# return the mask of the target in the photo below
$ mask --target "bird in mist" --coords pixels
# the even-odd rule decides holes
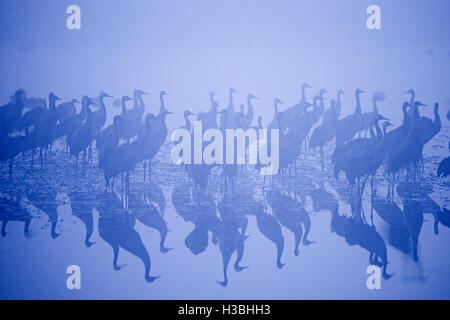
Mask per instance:
[[[0,121],[4,122],[6,127],[6,131],[9,135],[20,128],[20,123],[24,107],[25,91],[22,89],[20,89],[15,92],[14,96],[14,100],[5,105],[0,108]]]
[[[75,115],[77,111],[76,106],[76,104],[81,103],[76,99],[75,98],[70,101],[65,102],[58,105],[56,109],[58,122],[59,121],[65,119],[66,119]]]
[[[47,148],[52,146],[55,137],[57,125],[57,117],[55,104],[57,100],[61,100],[54,93],[50,93],[49,98],[49,116],[43,121],[36,126],[33,130],[27,137],[27,148],[31,150],[33,154],[31,166],[33,166],[34,154],[36,149],[39,147],[41,167],[43,164],[43,149],[47,152]]]
[[[366,92],[360,89],[356,89],[355,93],[356,105],[354,113],[338,121],[338,126],[336,136],[336,148],[343,144],[347,141],[352,139],[355,135],[355,134],[361,130],[362,120],[362,115],[360,99],[360,95]]]
[[[438,168],[437,172],[437,176],[440,177],[446,177],[450,175],[450,156],[441,161]],[[450,140],[449,142],[449,146],[448,147],[450,151]]]

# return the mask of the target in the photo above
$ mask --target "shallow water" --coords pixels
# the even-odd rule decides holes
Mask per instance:
[[[255,204],[265,204],[268,215],[274,214],[263,192],[263,178],[251,166],[239,168],[236,190],[232,192],[229,184],[227,195],[222,190],[221,169],[214,168],[208,186],[208,196],[198,199],[184,169],[169,163],[170,144],[166,143],[152,164],[152,187],[143,183],[143,169],[140,165],[130,177],[131,193],[145,191],[167,224],[168,232],[165,246],[174,250],[161,254],[159,232],[145,225],[145,221],[122,212],[121,179],[115,179],[115,195],[106,199],[102,174],[96,166],[96,152],[92,164],[75,172],[74,159],[69,159],[62,142],[56,142],[52,158],[48,157],[41,169],[38,161],[34,169],[30,168],[30,155],[19,156],[15,164],[13,183],[7,181],[7,164],[1,164],[1,197],[14,196],[32,217],[29,237],[24,236],[24,222],[8,222],[6,237],[0,238],[0,299],[73,299],[77,298],[120,299],[344,299],[407,299],[450,298],[450,251],[446,249],[450,239],[450,229],[439,223],[439,235],[434,234],[434,215],[424,211],[424,222],[419,235],[418,262],[413,261],[409,236],[401,245],[392,240],[389,224],[374,210],[372,231],[382,237],[387,249],[387,273],[393,275],[389,280],[383,279],[381,290],[369,290],[366,286],[369,251],[357,244],[353,245],[330,230],[331,214],[329,209],[338,201],[340,215],[352,216],[344,176],[337,181],[333,178],[330,157],[333,147],[329,146],[326,151],[326,174],[321,173],[318,152],[312,151],[297,161],[296,172],[283,182],[280,175],[265,183],[265,191],[278,190],[288,199],[296,199],[306,210],[311,219],[311,229],[308,239],[315,242],[310,245],[300,244],[300,256],[294,256],[294,234],[283,226],[284,246],[281,262],[287,264],[281,269],[276,268],[276,246],[258,229],[256,216],[251,214]],[[210,231],[206,250],[194,255],[191,247],[206,245],[200,238],[192,238],[189,250],[186,240],[200,217],[206,217],[208,205],[212,205],[213,216],[222,202],[249,219],[241,265],[250,267],[238,273],[233,268],[236,252],[232,256],[228,271],[229,284],[225,289],[215,281],[223,281],[221,252],[218,245],[213,243]],[[398,190],[408,190],[394,195],[393,201],[402,211],[407,197],[428,204],[426,211],[435,212],[449,205],[449,180],[435,178],[436,167],[446,152],[450,129],[447,125],[424,149],[424,174],[413,179],[400,178]],[[71,291],[66,288],[66,268],[70,265],[81,266],[82,291]],[[380,167],[375,182],[377,199],[385,199],[388,192],[384,169]],[[146,283],[144,276],[145,251],[151,258],[151,276],[162,276],[153,283]],[[363,197],[364,214],[370,226],[371,196],[369,182]],[[120,243],[118,263],[123,268],[119,271],[114,270],[112,243]],[[86,246],[85,240],[87,229],[92,230],[91,247]],[[56,223],[55,233],[61,235],[54,240],[51,235],[52,221]],[[224,237],[231,231],[225,227]]]

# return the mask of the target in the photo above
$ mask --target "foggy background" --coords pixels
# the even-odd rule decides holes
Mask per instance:
[[[5,104],[17,88],[25,88],[32,97],[46,97],[51,90],[65,101],[85,95],[96,97],[101,89],[117,98],[138,88],[151,93],[144,98],[148,112],[158,113],[159,107],[159,92],[164,89],[169,95],[166,100],[167,109],[177,114],[168,117],[169,129],[183,124],[182,112],[187,109],[194,112],[210,110],[209,90],[221,93],[217,98],[222,108],[228,105],[228,90],[232,87],[238,91],[234,108],[245,102],[248,94],[252,93],[262,98],[254,103],[256,116],[262,115],[265,126],[273,119],[273,101],[277,96],[286,103],[280,110],[295,105],[300,99],[300,83],[307,82],[316,88],[307,92],[308,102],[322,87],[331,92],[328,98],[335,98],[338,88],[348,93],[343,98],[343,115],[354,112],[354,90],[359,87],[369,93],[362,95],[362,112],[372,110],[371,97],[374,91],[386,92],[386,101],[379,103],[380,113],[390,118],[397,127],[401,121],[401,103],[409,98],[403,93],[413,87],[417,93],[417,99],[429,105],[440,101],[443,126],[449,126],[444,116],[450,105],[450,38],[449,1],[445,0],[370,0],[246,1],[177,0],[78,0],[0,0],[0,105]],[[83,243],[84,230],[81,223],[73,224],[67,208],[60,208],[65,234],[55,242],[40,230],[33,231],[37,237],[29,241],[22,236],[22,225],[11,224],[7,241],[0,240],[0,298],[154,298],[197,299],[386,298],[448,298],[450,294],[449,251],[445,249],[450,237],[445,228],[437,238],[433,234],[430,217],[420,237],[430,250],[424,253],[426,274],[432,275],[425,284],[405,283],[401,274],[411,266],[411,259],[389,248],[390,271],[397,275],[383,284],[382,291],[369,291],[366,287],[368,256],[366,251],[346,245],[342,240],[330,235],[328,215],[320,215],[312,230],[311,239],[319,241],[298,258],[293,256],[292,237],[287,235],[283,261],[289,265],[282,270],[275,269],[273,246],[256,231],[254,220],[250,222],[244,261],[251,268],[239,274],[231,270],[229,288],[221,288],[214,280],[221,280],[221,258],[217,247],[210,244],[207,251],[199,256],[192,255],[184,245],[184,238],[193,228],[173,212],[167,214],[169,228],[168,245],[176,250],[163,256],[158,249],[158,234],[137,224],[137,229],[150,249],[153,265],[152,274],[164,276],[149,286],[143,279],[141,262],[122,249],[119,259],[128,266],[119,273],[111,269],[112,251],[95,231],[93,239],[98,243],[88,250]],[[67,291],[65,268],[75,263],[82,268],[82,292]],[[67,30],[65,9],[73,3],[81,7],[82,30]],[[366,8],[373,4],[380,5],[382,30],[368,30]],[[121,110],[107,100],[109,122]],[[432,118],[431,107],[420,112]]]
[[[322,86],[333,94],[327,97],[335,97],[337,90],[342,89],[348,93],[343,99],[344,114],[352,112],[355,104],[353,91],[358,87],[370,93],[362,96],[363,111],[371,109],[370,97],[375,90],[385,92],[387,100],[380,103],[380,112],[397,119],[401,116],[401,104],[406,98],[402,93],[411,88],[417,89],[417,99],[429,104],[439,101],[446,112],[450,102],[448,65],[450,61],[450,22],[448,18],[450,3],[444,0],[427,1],[423,0],[373,1],[342,0],[338,1],[208,1],[204,0],[180,1],[104,1],[63,1],[0,0],[0,67],[4,79],[0,91],[0,101],[5,101],[19,86],[27,89],[34,96],[47,96],[51,90],[65,100],[84,95],[96,96],[101,89],[119,98],[124,94],[131,95],[134,87],[148,91],[151,95],[145,98],[148,111],[156,113],[159,109],[159,92],[164,89],[168,94],[167,107],[178,114],[169,118],[169,128],[182,123],[182,111],[189,109],[195,112],[209,109],[209,90],[220,92],[218,100],[223,108],[228,104],[228,89],[232,87],[239,91],[234,107],[246,102],[246,96],[251,92],[262,99],[254,103],[257,115],[262,115],[266,126],[273,118],[273,99],[279,96],[289,108],[300,100],[300,84],[305,81],[316,87],[315,91],[308,91],[309,101]],[[66,7],[75,3],[81,7],[82,30],[68,30],[66,26]],[[381,7],[382,30],[368,30],[366,8],[374,3]],[[432,115],[432,107],[424,113]]]

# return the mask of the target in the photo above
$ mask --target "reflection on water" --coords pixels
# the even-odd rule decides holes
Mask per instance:
[[[394,194],[389,191],[383,167],[375,179],[373,188],[365,188],[359,212],[345,180],[334,178],[330,157],[333,147],[325,147],[325,167],[322,173],[320,155],[312,150],[307,159],[302,155],[288,177],[278,176],[267,182],[253,166],[239,166],[232,186],[225,187],[221,167],[208,168],[209,175],[200,188],[193,175],[197,168],[176,167],[169,162],[170,145],[166,143],[153,161],[151,181],[142,181],[144,166],[140,165],[126,177],[117,176],[114,188],[106,191],[101,173],[95,165],[97,161],[95,152],[92,166],[88,162],[84,173],[75,171],[74,160],[69,158],[63,142],[55,142],[52,158],[45,161],[42,168],[30,168],[31,155],[16,157],[13,182],[1,179],[0,216],[2,221],[0,262],[7,267],[0,278],[2,286],[8,283],[16,286],[17,292],[3,291],[1,297],[72,297],[64,290],[64,265],[80,264],[86,275],[86,297],[197,298],[233,297],[252,298],[348,297],[359,298],[426,297],[426,291],[433,297],[448,298],[450,257],[446,249],[450,236],[450,213],[448,207],[448,180],[437,180],[434,173],[441,158],[435,157],[433,146],[424,150],[424,173],[416,180],[405,175],[398,178]],[[369,264],[379,266],[382,271],[384,291],[373,293],[365,289],[366,269]],[[34,278],[44,277],[43,284],[59,279],[61,287],[57,293],[29,288],[34,285],[20,279],[25,273]],[[0,175],[7,178],[10,167],[2,163]],[[435,145],[445,145],[446,135],[436,137]],[[138,283],[155,282],[147,289]],[[90,283],[95,284],[95,293],[90,288]]]

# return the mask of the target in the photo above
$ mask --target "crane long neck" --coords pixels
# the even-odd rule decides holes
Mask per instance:
[[[192,127],[191,123],[189,119],[188,115],[186,115],[184,116],[185,120],[185,129],[189,131],[190,132]]]
[[[275,102],[274,105],[274,120],[277,120],[278,112],[279,114],[278,109],[278,102]]]
[[[56,100],[54,99],[50,99],[49,104],[49,110],[51,111],[55,111],[56,109]]]
[[[160,110],[160,114],[162,114],[165,109],[166,111],[164,99],[164,95],[162,94],[160,94],[160,106],[161,104]]]
[[[140,108],[145,110],[145,105],[142,95],[139,96]]]
[[[321,112],[323,112],[325,107],[324,104],[324,100],[323,95],[321,95],[319,100],[319,104],[318,107]]]
[[[370,127],[370,135],[371,139],[374,139],[376,137],[375,133],[373,129],[374,127],[374,123],[372,123]]]
[[[98,100],[100,105],[101,110],[102,109],[106,109],[106,107],[104,101],[104,97],[102,96],[100,96]]]
[[[220,118],[220,129],[224,131],[226,128],[226,123],[228,115],[228,113],[227,112],[223,112]]]
[[[25,105],[23,97],[20,95],[19,94],[16,98],[16,106],[19,111],[22,111],[24,109]]]
[[[435,118],[434,122],[437,123],[437,122],[441,123],[440,122],[439,108],[437,105],[434,110],[434,114]]]
[[[414,104],[412,116],[412,120],[413,126],[416,124],[420,116],[418,106],[417,104]]]
[[[379,122],[377,121],[375,121],[375,130],[376,128],[377,137],[378,141],[381,141],[383,137],[382,131],[381,130],[379,126]]]
[[[125,114],[127,112],[126,105],[126,100],[122,99],[122,114]]]
[[[340,92],[338,92],[337,99],[337,103],[340,107],[341,103],[341,97],[342,93]]]
[[[252,100],[249,96],[248,101],[248,107],[247,114],[251,114],[253,113],[253,109]]]
[[[228,108],[228,112],[234,112],[233,96],[233,93],[230,89],[229,96],[229,104],[227,110]]]
[[[413,92],[415,91],[411,92],[411,96],[410,103],[411,106],[414,106],[415,102],[415,92]]]
[[[141,94],[135,93],[134,97],[135,101],[135,109],[140,108],[145,108],[145,106],[143,98]]]
[[[355,114],[361,114],[361,111],[360,96],[358,92],[356,95],[356,103]]]
[[[374,98],[373,103],[373,113],[379,114],[378,113],[378,108],[376,100]]]
[[[82,108],[80,112],[80,114],[84,117],[87,112],[88,105],[88,101],[87,98],[83,98],[82,101]]]
[[[302,86],[302,95],[300,103],[305,103],[306,101],[306,95],[305,90],[306,92],[306,87],[304,86]]]
[[[387,126],[384,126],[383,129],[383,137],[386,137],[387,131]]]
[[[407,125],[405,124],[409,123],[409,119],[408,110],[407,111],[408,106],[406,105],[405,104],[402,108],[403,114],[403,125]]]
[[[214,99],[214,94],[212,93],[210,93],[210,99],[211,107],[211,111],[215,112],[216,110],[216,106],[215,108],[216,103]]]

